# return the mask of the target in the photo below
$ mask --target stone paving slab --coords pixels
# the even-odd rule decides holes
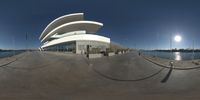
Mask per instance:
[[[17,61],[17,60],[22,58],[23,56],[28,55],[28,52],[23,52],[25,53],[21,53],[10,57],[0,58],[0,67],[3,66],[4,66],[13,62]]]
[[[167,76],[165,75],[169,72],[169,68],[162,68],[159,66],[146,60],[142,57],[137,55],[137,53],[133,52],[125,54],[110,57],[106,57],[95,59],[88,59],[82,55],[59,53],[47,52],[43,52],[33,51],[35,52],[24,53],[25,55],[20,59],[12,63],[0,68],[0,100],[134,100],[132,99],[141,100],[189,100],[198,100],[200,97],[199,95],[200,91],[199,83],[200,85],[200,69],[184,70],[173,70],[167,82],[165,83],[161,83],[161,80]],[[125,80],[142,78],[157,72],[161,69],[164,69],[154,76],[143,80],[131,81],[121,81],[109,79],[101,75],[93,70],[95,68],[99,72],[103,73],[102,74],[111,76],[111,77]]]
[[[181,70],[200,68],[200,60],[199,59],[197,60],[186,60],[182,61],[172,60],[165,59],[152,56],[150,56],[142,55],[143,58],[149,61],[161,66],[162,67],[170,68],[169,64],[171,63],[169,62],[173,62],[174,69],[180,69]]]

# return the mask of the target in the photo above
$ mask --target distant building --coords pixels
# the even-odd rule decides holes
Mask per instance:
[[[40,50],[49,51],[58,51],[69,52],[73,52],[78,54],[85,53],[89,50],[93,50],[94,49],[100,51],[106,51],[106,49],[110,47],[110,38],[109,38],[102,36],[96,35],[97,31],[103,26],[103,24],[98,22],[92,21],[88,21],[84,20],[84,14],[82,13],[75,13],[73,14],[65,15],[56,19],[49,24],[44,30],[41,34],[39,38],[43,44],[40,48]]]

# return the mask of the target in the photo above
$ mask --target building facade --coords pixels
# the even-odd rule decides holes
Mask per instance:
[[[89,52],[101,52],[106,51],[106,49],[110,47],[110,38],[104,37],[105,36],[96,35],[97,31],[103,26],[103,24],[98,22],[84,20],[84,14],[82,13],[75,13],[73,14],[65,15],[58,18],[51,22],[44,30],[40,36],[40,38],[39,38],[42,44],[42,45],[40,48],[40,50],[47,51],[56,51],[69,52],[73,52],[79,54],[81,54]]]

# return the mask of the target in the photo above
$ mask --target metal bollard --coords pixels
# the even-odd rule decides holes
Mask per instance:
[[[171,61],[169,62],[170,68],[173,68],[173,61]]]

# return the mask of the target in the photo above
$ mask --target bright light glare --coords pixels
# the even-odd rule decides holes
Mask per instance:
[[[174,39],[176,42],[180,42],[182,39],[183,38],[179,35],[176,35],[174,38]]]

